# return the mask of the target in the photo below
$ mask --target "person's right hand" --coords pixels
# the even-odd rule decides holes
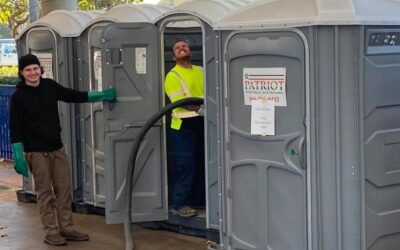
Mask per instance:
[[[205,109],[204,104],[199,106],[201,107],[195,112],[198,114],[200,115],[198,116],[204,116],[204,113]]]
[[[92,103],[93,102],[101,101],[116,102],[116,90],[113,88],[108,88],[102,91],[92,91],[88,92],[88,102]]]
[[[25,159],[23,145],[22,143],[13,143],[12,146],[15,164],[14,165],[14,169],[17,173],[22,175],[26,177],[29,177],[29,173],[26,160]]]

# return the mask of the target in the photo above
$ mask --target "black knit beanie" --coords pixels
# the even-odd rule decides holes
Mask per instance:
[[[27,66],[32,64],[36,64],[40,66],[40,62],[36,56],[32,54],[27,54],[25,55],[20,57],[18,63],[19,71],[21,71]]]

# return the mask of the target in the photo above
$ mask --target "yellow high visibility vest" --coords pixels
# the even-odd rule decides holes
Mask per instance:
[[[175,102],[184,98],[193,97],[198,97],[203,98],[204,93],[203,80],[203,69],[199,66],[192,65],[192,68],[186,68],[176,65],[167,75],[165,81],[165,91],[169,98],[171,102]],[[171,128],[179,130],[182,124],[182,119],[198,116],[196,112],[187,110],[183,108],[177,108],[172,111]]]

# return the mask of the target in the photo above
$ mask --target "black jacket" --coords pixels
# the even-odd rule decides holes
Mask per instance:
[[[10,109],[10,131],[11,143],[23,142],[25,152],[42,152],[47,151],[49,152],[60,149],[63,145],[61,139],[61,130],[60,121],[58,113],[58,101],[62,101],[70,103],[79,103],[88,102],[88,93],[66,88],[60,85],[52,79],[45,78],[41,78],[38,87],[27,86],[24,82],[20,82],[11,98]]]

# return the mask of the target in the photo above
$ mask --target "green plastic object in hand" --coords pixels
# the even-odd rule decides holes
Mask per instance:
[[[116,92],[114,88],[109,88],[102,91],[92,91],[88,92],[88,101],[90,102],[105,101],[112,102],[116,102]]]
[[[23,145],[20,141],[19,143],[16,143],[12,144],[13,155],[14,157],[15,163],[14,168],[17,173],[22,175],[26,177],[29,177],[29,174],[27,164],[24,155],[24,150]]]

